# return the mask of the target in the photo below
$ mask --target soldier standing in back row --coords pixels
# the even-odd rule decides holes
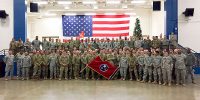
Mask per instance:
[[[45,37],[44,40],[42,43],[42,49],[45,50],[49,50],[50,45],[48,41],[47,41]]]
[[[15,54],[16,46],[16,42],[14,38],[13,38],[11,42],[10,41],[10,45],[9,50],[13,52],[14,56],[16,53]]]
[[[38,40],[38,36],[36,36],[36,39],[32,41],[33,49],[37,51],[40,50],[41,41]]]

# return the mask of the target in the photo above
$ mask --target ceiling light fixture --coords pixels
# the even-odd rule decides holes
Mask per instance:
[[[131,3],[135,4],[139,4],[147,2],[144,0],[133,0],[135,1],[131,1]]]
[[[127,9],[129,7],[126,5],[122,5],[123,10],[124,9]]]
[[[98,8],[97,4],[96,6],[93,6],[93,9],[98,9]]]
[[[109,1],[106,1],[107,4],[120,4],[122,2],[119,0],[113,0]]]
[[[49,3],[46,1],[38,1],[33,3],[37,3],[39,5],[44,5]]]
[[[83,4],[97,4],[97,2],[95,1],[83,1]]]
[[[70,7],[68,6],[66,6],[65,9],[70,9]]]
[[[70,1],[59,1],[57,2],[58,4],[67,5],[72,4],[72,2]]]

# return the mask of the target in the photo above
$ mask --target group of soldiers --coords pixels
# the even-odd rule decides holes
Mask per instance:
[[[147,39],[143,39],[130,37],[130,39],[111,39],[113,40],[105,39],[98,39],[74,40],[72,39],[66,43],[62,43],[58,40],[54,41],[54,40],[50,38],[48,42],[45,38],[42,42],[38,40],[38,36],[36,36],[36,39],[31,42],[27,39],[24,43],[20,40],[16,42],[14,39],[10,42],[10,49],[9,54],[5,56],[4,62],[6,63],[5,76],[5,80],[8,80],[8,75],[12,76],[13,72],[13,62],[17,62],[17,78],[23,80],[32,78],[35,79],[56,79],[60,80],[64,79],[68,80],[73,79],[90,79],[94,80],[105,79],[103,77],[92,70],[87,66],[95,57],[100,56],[103,61],[108,61],[115,66],[119,68],[119,70],[112,79],[119,79],[124,80],[128,79],[132,80],[135,79],[136,81],[167,85],[167,83],[170,87],[173,81],[177,85],[185,85],[187,79],[190,74],[193,84],[194,82],[194,78],[193,69],[192,69],[195,64],[195,57],[188,48],[187,53],[183,53],[181,49],[177,49],[174,40],[168,40],[166,37],[158,39],[158,37],[153,37],[153,40],[150,40],[148,36]],[[43,46],[41,51],[40,46]]]

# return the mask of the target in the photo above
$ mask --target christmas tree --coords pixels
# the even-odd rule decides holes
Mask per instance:
[[[137,17],[134,30],[134,36],[140,38],[142,37],[142,31],[140,25],[140,21]]]

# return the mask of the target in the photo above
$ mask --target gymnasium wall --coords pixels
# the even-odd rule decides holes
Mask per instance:
[[[200,45],[199,47],[200,39],[200,8],[199,3],[200,5],[200,0],[179,0],[178,3],[178,24],[179,28],[178,33],[179,31],[178,40],[179,44],[183,45],[183,46],[192,48],[194,50],[199,53],[200,51]],[[194,16],[189,18],[185,18],[183,14],[181,13],[184,12],[186,8],[192,8],[196,9],[194,11]]]
[[[164,30],[164,9],[163,7],[163,11],[155,12],[152,11],[152,9],[144,9],[135,11],[136,15],[131,15],[130,22],[130,35],[134,34],[133,33],[136,18],[139,18],[141,22],[141,26],[143,34],[144,35],[149,35],[151,36],[156,35],[160,35],[161,33],[165,33]],[[40,40],[42,36],[58,36],[62,39],[63,38],[62,35],[63,34],[62,29],[62,17],[60,16],[56,16],[58,17],[51,17],[32,19],[29,18],[28,20],[27,33],[27,37],[31,39],[29,40],[33,40],[35,37],[36,36],[40,36]]]
[[[6,22],[2,22],[0,19],[0,50],[4,49],[8,49],[9,47],[9,43],[11,40],[13,36],[13,0],[0,0],[0,10],[6,10],[6,13],[9,14],[9,15],[5,21]]]

